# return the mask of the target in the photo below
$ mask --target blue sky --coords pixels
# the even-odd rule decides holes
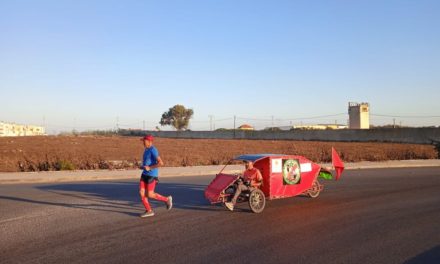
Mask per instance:
[[[238,117],[237,124],[248,123],[260,128],[273,124],[278,125],[333,122],[346,123],[348,102],[370,102],[372,117],[371,123],[379,125],[393,122],[393,118],[405,125],[440,125],[440,1],[256,1],[233,0],[167,1],[42,1],[0,0],[0,93],[1,103],[0,120],[28,124],[46,124],[48,132],[114,128],[118,120],[121,127],[142,128],[144,119],[147,129],[157,126],[162,113],[175,104],[182,104],[193,109],[195,113],[191,129],[210,130],[209,116],[213,114],[216,128],[233,126],[233,115]],[[310,119],[309,117],[334,115],[334,116]]]

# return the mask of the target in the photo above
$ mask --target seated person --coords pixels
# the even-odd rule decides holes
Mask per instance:
[[[263,179],[261,173],[258,169],[253,166],[253,162],[249,161],[244,161],[245,165],[245,170],[242,177],[241,176],[242,181],[237,181],[237,187],[234,195],[231,201],[232,202],[225,202],[225,206],[230,210],[233,211],[235,205],[238,197],[241,193],[243,191],[250,191],[261,186]]]

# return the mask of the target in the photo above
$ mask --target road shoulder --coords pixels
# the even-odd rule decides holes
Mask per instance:
[[[58,182],[89,181],[114,180],[121,179],[137,179],[140,175],[140,170],[96,170],[94,171],[59,171],[37,172],[0,172],[0,184],[35,183]],[[395,161],[375,162],[363,161],[365,162],[347,163],[345,165],[347,170],[358,169],[393,168],[424,167],[435,167],[440,166],[440,158],[433,160],[403,160]],[[217,166],[204,166],[182,167],[165,167],[160,169],[160,177],[192,176],[209,175],[216,175],[225,165],[219,165]],[[243,166],[239,165],[231,165],[226,168],[225,172],[230,173],[237,173],[243,170]],[[331,164],[322,164],[322,166],[331,166]]]

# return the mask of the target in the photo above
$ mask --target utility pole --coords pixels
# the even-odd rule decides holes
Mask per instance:
[[[236,117],[234,114],[234,125],[233,134],[235,140],[236,134]]]
[[[272,117],[271,115],[272,119],[270,127],[270,130],[274,131],[275,126],[274,128],[273,115]]]
[[[143,120],[143,129],[145,132],[145,120]]]
[[[393,128],[395,128],[395,118],[393,118]]]
[[[208,116],[210,120],[210,131],[214,130],[213,129],[213,115],[210,115]]]
[[[117,116],[116,121],[116,130],[119,131],[119,116]]]
[[[46,134],[46,118],[44,114],[43,119],[43,134]]]

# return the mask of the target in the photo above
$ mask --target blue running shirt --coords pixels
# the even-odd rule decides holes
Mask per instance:
[[[157,164],[158,162],[157,158],[159,157],[159,153],[157,149],[153,146],[149,147],[151,148],[147,148],[144,150],[143,159],[143,166],[152,166]],[[154,168],[149,171],[143,170],[142,174],[145,175],[154,177],[158,177],[158,168]]]

